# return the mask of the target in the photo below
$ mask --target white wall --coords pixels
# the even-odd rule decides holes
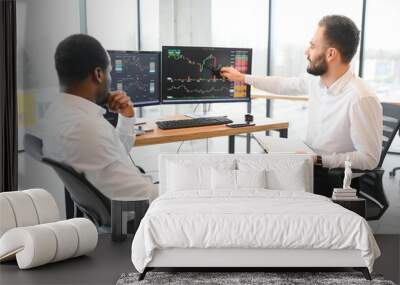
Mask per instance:
[[[158,50],[160,49],[160,16],[161,12],[160,11],[160,5],[159,0],[137,0],[140,1],[140,19],[141,25],[140,23],[141,29],[141,50],[145,50],[149,51]],[[164,2],[169,2],[167,1],[161,1]]]
[[[60,41],[70,34],[78,33],[80,29],[79,12],[79,0],[71,0],[67,1],[61,0],[17,0],[17,80],[19,120],[19,149],[23,149],[22,140],[25,131],[40,135],[40,122],[47,107],[58,94],[58,82],[54,64],[54,54],[56,47]],[[34,160],[25,153],[20,153],[18,160],[18,181],[20,189],[39,187],[46,189],[53,194],[62,214],[65,214],[63,184],[50,168]]]
[[[86,0],[87,20],[87,30],[88,34],[93,36],[99,40],[106,49],[127,50],[137,50],[137,2],[134,0]]]

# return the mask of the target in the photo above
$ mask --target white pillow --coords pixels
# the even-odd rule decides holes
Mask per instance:
[[[261,169],[266,169],[266,174],[267,188],[274,190],[303,191],[307,191],[307,189],[311,189],[309,185],[312,181],[307,178],[310,170],[307,163],[307,160],[295,158],[272,158],[267,155],[263,158],[252,159],[246,158],[237,158],[238,170],[257,171]]]
[[[182,159],[174,159],[166,164],[167,169],[166,186],[167,191],[180,191],[203,190],[211,190],[211,168],[231,170],[235,168],[235,161],[232,159],[213,159],[201,157],[197,158],[192,157],[189,159],[184,158]]]
[[[292,167],[288,168],[274,169],[270,169],[267,173],[267,186],[269,189],[276,190],[301,191],[307,191],[307,184],[305,171],[304,167],[305,162],[301,163],[301,164],[297,163],[292,165]]]
[[[239,190],[245,188],[266,188],[267,185],[266,180],[266,171],[264,170],[255,171],[243,170],[238,170],[220,169],[212,168],[211,173],[211,190]]]
[[[210,189],[210,167],[204,166],[199,166],[182,164],[178,163],[170,162],[168,172],[169,174],[167,180],[167,189],[173,191],[184,191],[198,189]]]
[[[236,170],[237,182],[237,188],[267,188],[267,175],[266,177],[267,172],[265,169],[257,171],[258,170]]]
[[[213,167],[212,169],[211,167],[211,189],[214,190],[236,190],[236,184],[237,186],[236,177],[236,170],[226,169],[218,169]]]

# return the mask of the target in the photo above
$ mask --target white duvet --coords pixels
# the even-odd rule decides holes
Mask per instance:
[[[132,246],[132,261],[137,270],[141,273],[152,258],[155,249],[175,248],[231,248],[318,249],[359,249],[367,267],[372,271],[374,260],[381,254],[367,222],[358,215],[332,202],[328,198],[310,193],[294,191],[276,191],[251,189],[240,191],[211,193],[194,191],[172,192],[162,195],[153,202],[142,221],[134,238]]]

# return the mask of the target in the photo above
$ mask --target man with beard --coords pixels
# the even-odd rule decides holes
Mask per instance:
[[[55,63],[61,92],[47,111],[44,120],[43,152],[45,156],[60,162],[66,163],[85,176],[93,185],[107,197],[111,199],[115,197],[131,197],[136,200],[145,199],[153,200],[157,195],[157,189],[149,177],[144,176],[133,163],[129,156],[135,137],[133,129],[135,121],[133,104],[127,94],[121,91],[110,91],[111,77],[111,67],[109,55],[98,41],[89,35],[77,34],[68,37],[58,44],[55,54]],[[107,105],[110,110],[119,113],[118,123],[115,129],[103,116],[105,110],[102,105]]]
[[[363,80],[352,73],[350,63],[357,50],[359,39],[359,31],[353,21],[344,16],[331,15],[323,17],[320,21],[317,29],[305,53],[309,62],[307,72],[317,77],[310,76],[297,78],[269,77],[257,77],[243,74],[231,67],[225,67],[221,69],[221,75],[231,81],[244,82],[262,90],[282,95],[309,94],[308,128],[305,143],[315,151],[314,192],[327,196],[331,196],[333,187],[341,187],[341,185],[333,185],[328,181],[328,168],[344,167],[344,160],[351,159],[352,167],[363,170],[375,168],[380,160],[382,137],[382,110],[379,100]]]

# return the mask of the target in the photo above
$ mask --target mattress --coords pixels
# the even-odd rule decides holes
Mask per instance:
[[[155,200],[151,205],[141,223],[132,243],[132,261],[136,269],[141,273],[153,258],[155,250],[176,248],[183,249],[229,249],[310,249],[359,250],[366,266],[371,272],[375,259],[381,254],[368,224],[362,217],[334,203],[328,198],[307,192],[258,189],[246,189],[248,190],[210,192],[189,191],[167,192]]]

